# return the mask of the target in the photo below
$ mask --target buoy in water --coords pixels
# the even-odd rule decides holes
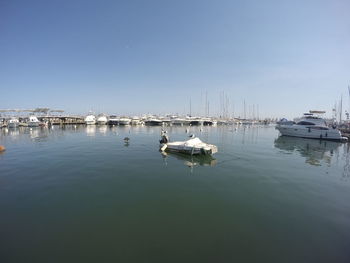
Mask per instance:
[[[6,149],[4,146],[0,145],[0,152],[4,152]]]
[[[129,137],[125,137],[124,140],[126,142],[127,142],[131,139]]]

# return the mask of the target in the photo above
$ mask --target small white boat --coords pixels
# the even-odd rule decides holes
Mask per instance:
[[[95,125],[96,123],[96,117],[92,114],[90,112],[90,114],[86,116],[84,120],[85,122],[85,124],[90,125]]]
[[[29,119],[28,123],[28,127],[39,127],[40,122],[36,116],[30,116]]]
[[[165,151],[183,153],[193,155],[211,155],[217,153],[218,151],[217,147],[215,145],[209,144],[203,142],[198,138],[193,135],[192,134],[189,140],[183,141],[169,142],[168,135],[167,137],[166,132],[162,132],[162,138],[160,141],[160,149],[163,153]]]
[[[108,121],[107,116],[103,114],[100,114],[97,119],[97,124],[100,125],[106,125]]]
[[[8,122],[8,128],[15,128],[19,127],[19,120],[16,118],[11,118]]]

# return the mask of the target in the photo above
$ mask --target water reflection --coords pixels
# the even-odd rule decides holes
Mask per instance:
[[[94,125],[87,125],[86,128],[86,132],[87,136],[91,136],[92,137],[96,135],[96,126]]]
[[[311,165],[317,166],[321,166],[323,162],[330,166],[334,154],[342,144],[342,143],[330,141],[299,138],[282,136],[276,139],[274,143],[275,147],[279,149],[290,153],[294,152],[298,152],[302,157],[305,157],[305,162]]]
[[[186,166],[191,167],[191,168],[199,165],[200,166],[214,166],[217,164],[217,160],[211,156],[193,155],[192,156],[190,155],[178,153],[167,153],[163,152],[161,153],[166,163],[168,157],[169,158],[174,158],[178,160],[183,161],[183,164]]]

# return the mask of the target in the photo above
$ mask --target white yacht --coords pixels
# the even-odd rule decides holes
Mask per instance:
[[[118,125],[119,118],[118,120],[117,116],[113,115],[112,115],[108,117],[110,118],[109,119],[108,124],[111,125]]]
[[[40,122],[36,116],[30,116],[29,119],[28,123],[28,127],[38,127],[40,123]]]
[[[90,112],[90,114],[86,116],[84,120],[87,125],[92,125],[96,124],[96,117],[92,114]]]
[[[103,114],[100,114],[97,119],[97,124],[102,125],[106,125],[108,121],[107,116]]]
[[[182,125],[180,126],[188,125],[190,124],[190,120],[189,120],[186,118],[181,118],[179,117],[171,120],[172,125]]]
[[[16,118],[11,118],[8,122],[8,128],[15,128],[19,127],[19,120]]]
[[[310,113],[306,113],[298,122],[294,123],[288,122],[289,121],[284,122],[280,122],[276,125],[276,129],[280,132],[282,136],[288,136],[297,137],[318,139],[340,141],[347,141],[347,138],[342,136],[340,131],[334,127],[328,127],[325,120],[317,115],[326,113],[322,111],[310,111]]]
[[[119,119],[118,124],[121,125],[130,125],[131,121],[131,119],[129,118],[123,117]]]
[[[138,116],[134,116],[133,118],[132,116],[131,123],[133,125],[137,125],[141,124],[141,120]]]

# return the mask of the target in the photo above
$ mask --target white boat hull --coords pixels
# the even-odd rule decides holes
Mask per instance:
[[[88,120],[90,121],[86,121],[84,122],[88,125],[95,125],[96,123],[96,121],[94,120]]]
[[[160,151],[165,151],[183,153],[193,155],[211,155],[217,153],[218,149],[215,145],[209,144],[203,142],[197,138],[193,138],[186,141],[180,142],[182,141],[176,142],[169,142],[165,144],[162,144],[160,148],[162,150]]]
[[[341,133],[339,130],[330,128],[331,129],[329,129],[325,127],[306,127],[302,125],[277,125],[276,128],[281,134],[283,136],[299,137],[303,138],[320,139],[327,140],[342,141],[347,140],[346,138],[342,137]]]
[[[19,127],[19,123],[17,122],[9,122],[8,124],[8,128],[18,128]]]
[[[28,127],[39,127],[39,122],[28,122]]]

